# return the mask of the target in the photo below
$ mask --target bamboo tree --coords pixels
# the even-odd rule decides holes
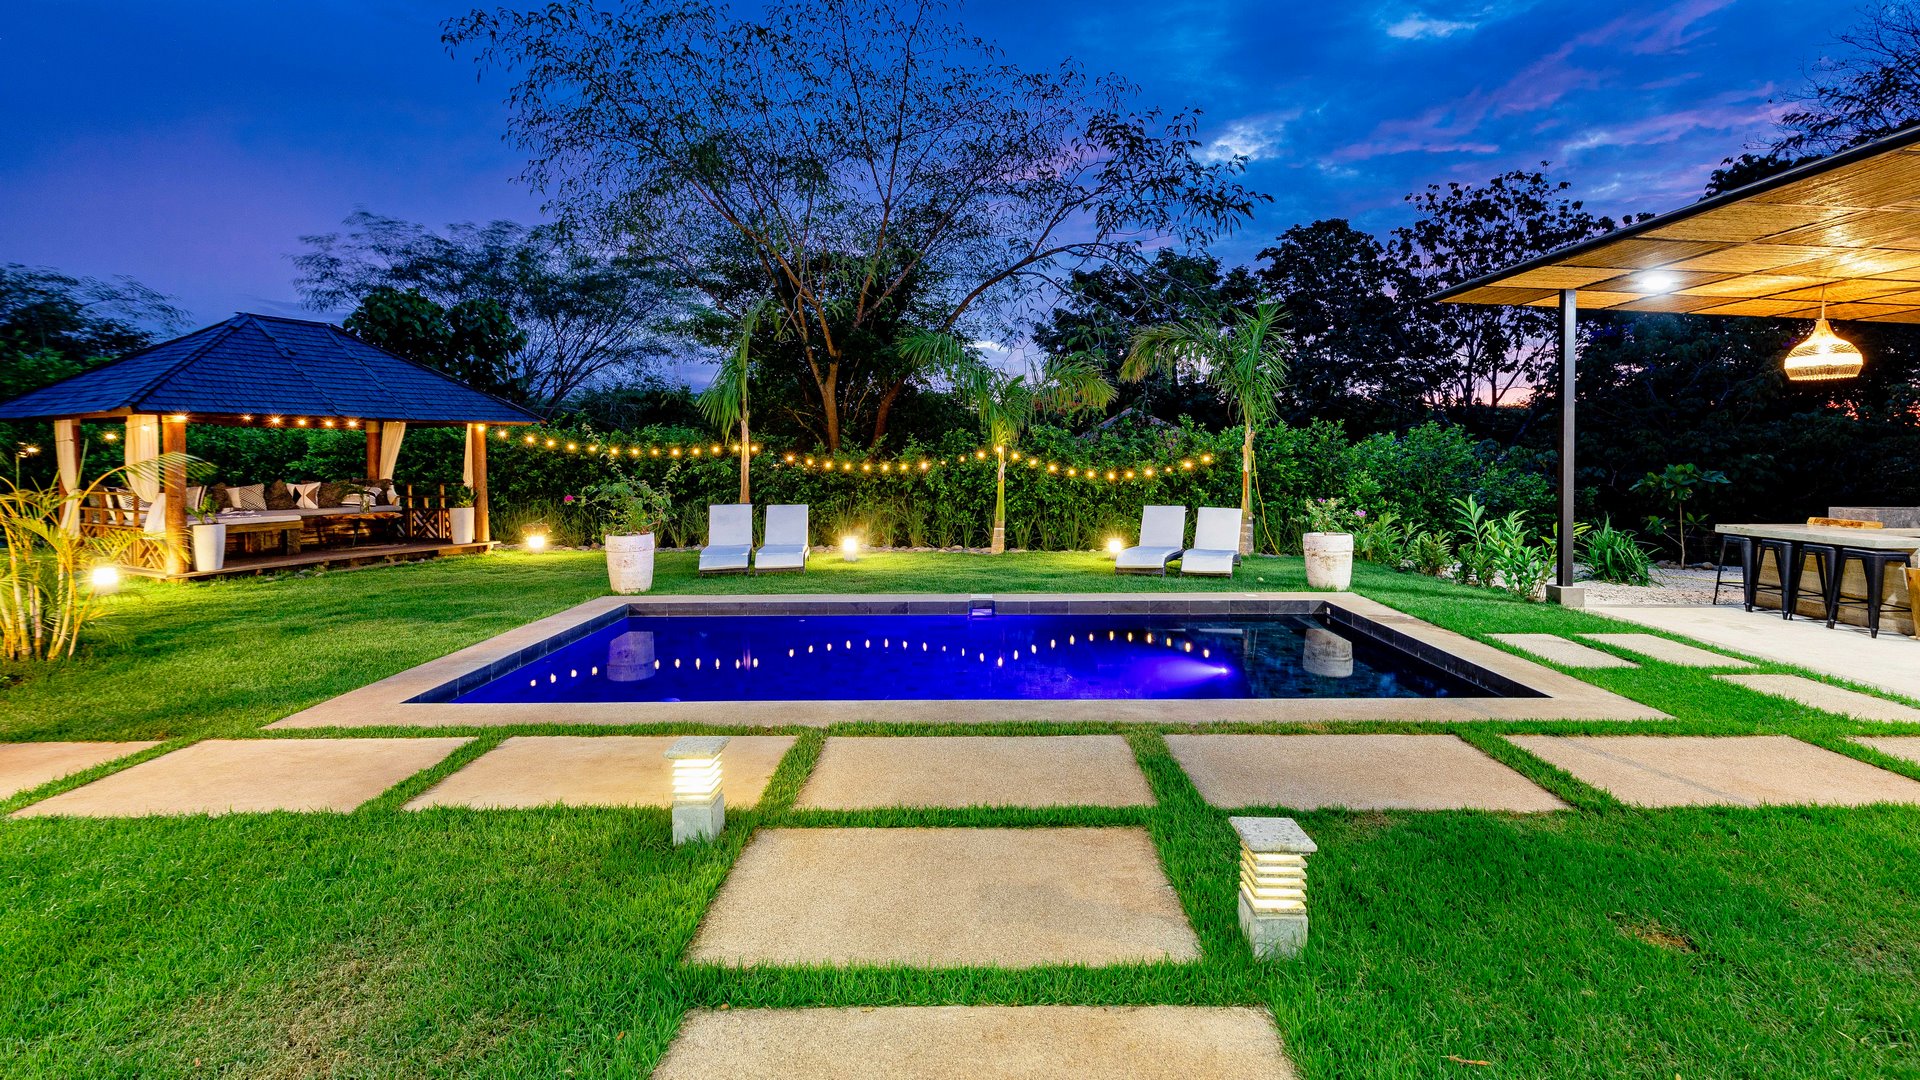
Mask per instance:
[[[1097,362],[1084,352],[1052,357],[1028,374],[1011,375],[996,368],[966,350],[952,335],[924,332],[905,341],[903,351],[913,362],[944,373],[962,399],[976,412],[996,456],[996,499],[990,549],[995,555],[1005,551],[1005,482],[1007,458],[1032,422],[1042,412],[1066,415],[1105,408],[1115,397],[1115,388],[1102,377]]]
[[[750,503],[750,415],[748,387],[753,339],[760,325],[767,317],[768,303],[762,302],[749,309],[743,317],[734,346],[724,359],[713,383],[698,397],[698,404],[704,416],[725,434],[738,426],[740,486],[739,503]]]
[[[1222,319],[1193,318],[1137,330],[1119,375],[1127,381],[1139,381],[1154,371],[1163,371],[1177,379],[1183,367],[1196,369],[1238,416],[1243,426],[1240,553],[1251,554],[1253,541],[1252,488],[1255,430],[1276,415],[1278,394],[1284,385],[1291,345],[1278,324],[1285,316],[1276,301],[1264,300],[1256,304],[1253,312],[1229,311]]]

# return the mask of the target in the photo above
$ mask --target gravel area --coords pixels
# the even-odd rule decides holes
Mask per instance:
[[[1676,567],[1655,567],[1652,573],[1655,584],[1651,588],[1588,580],[1579,582],[1586,588],[1586,600],[1589,605],[1703,605],[1711,603],[1715,573],[1712,569],[1683,569]],[[1729,602],[1729,591],[1736,602],[1739,596],[1739,573],[1737,568],[1727,575],[1721,598],[1723,603]]]

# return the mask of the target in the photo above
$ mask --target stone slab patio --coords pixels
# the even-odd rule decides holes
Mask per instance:
[[[671,767],[664,755],[676,736],[523,736],[510,738],[405,805],[408,810],[447,806],[483,809],[551,806],[669,806],[671,802]],[[755,806],[785,753],[796,740],[790,736],[733,736],[722,753],[722,791],[728,807]]]
[[[1872,748],[1892,756],[1920,765],[1920,736],[1868,737],[1854,737],[1852,741]]]
[[[17,811],[16,817],[61,816],[104,817],[285,811],[350,811],[411,776],[442,761],[469,739],[425,738],[206,740],[142,763]]]
[[[784,1080],[835,1080],[856,1075],[866,1080],[1286,1080],[1294,1076],[1267,1010],[1241,1007],[935,1006],[925,1007],[694,1010],[687,1014],[667,1054],[653,1074],[654,1080],[705,1080],[720,1077],[780,1078]]]
[[[1047,806],[1131,806],[1151,804],[1152,794],[1125,738],[1119,735],[983,737],[833,737],[826,740],[820,757],[796,804],[798,808],[848,810],[892,807]]]
[[[1624,803],[1645,807],[1790,804],[1856,805],[1879,802],[1920,803],[1920,782],[1785,736],[1572,736],[1512,735],[1507,739],[1590,785],[1605,790]]]
[[[1920,699],[1920,639],[1883,632],[1877,639],[1855,630],[1827,630],[1823,620],[1805,619],[1781,620],[1776,612],[1745,612],[1738,603],[1720,605],[1610,606],[1589,608],[1593,613],[1675,634],[1712,646],[1767,660],[1791,664],[1867,686]]]
[[[1491,634],[1492,639],[1565,667],[1590,669],[1635,668],[1638,664],[1554,634],[1539,633]]]
[[[1748,661],[1703,649],[1652,634],[1632,633],[1587,633],[1580,636],[1588,640],[1638,654],[1654,660],[1678,666],[1702,668],[1748,668],[1755,666]]]
[[[154,741],[134,742],[37,742],[0,744],[0,799],[4,799],[50,782],[156,746]]]
[[[1920,722],[1920,710],[1875,696],[1833,686],[1798,676],[1782,674],[1732,674],[1715,677],[1762,693],[1791,700],[1816,708],[1864,720],[1878,720],[1902,722]]]
[[[1221,808],[1259,807],[1430,810],[1471,809],[1536,812],[1564,809],[1566,804],[1458,737],[1450,735],[1171,735],[1166,738],[1172,752],[1208,803]]]
[[[741,965],[898,964],[920,967],[1076,964],[1098,965],[1198,958],[1198,944],[1145,830],[1129,828],[943,829],[832,828],[764,830],[746,847],[712,905],[686,957],[692,961]]]

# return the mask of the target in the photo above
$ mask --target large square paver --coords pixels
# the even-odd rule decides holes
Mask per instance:
[[[583,806],[669,806],[671,802],[671,767],[664,753],[677,738],[672,736],[513,736],[405,805],[410,810],[441,806],[476,808],[526,808],[552,805]],[[722,752],[722,791],[728,807],[754,806],[795,738],[787,736],[734,736]]]
[[[1852,805],[1879,802],[1920,803],[1920,783],[1845,756],[1784,736],[1573,736],[1511,735],[1508,740],[1627,804],[1638,806],[1804,804]]]
[[[1272,806],[1303,810],[1331,807],[1356,809],[1553,811],[1566,808],[1563,802],[1454,735],[1171,735],[1166,738],[1172,752],[1207,802],[1221,808]]]
[[[1595,669],[1614,668],[1634,668],[1638,666],[1632,662],[1554,634],[1539,633],[1493,634],[1493,640],[1518,648],[1546,660],[1566,667]]]
[[[1920,722],[1920,710],[1886,699],[1787,674],[1729,674],[1715,677],[1762,693],[1785,698],[1816,708],[1861,719],[1909,722]]]
[[[1655,635],[1640,633],[1588,633],[1581,636],[1589,640],[1639,654],[1661,662],[1684,667],[1713,668],[1747,668],[1753,666],[1750,662]]]
[[[897,964],[923,967],[1106,964],[1198,958],[1198,944],[1145,830],[1129,828],[945,829],[769,829],[758,834],[736,863],[688,951],[689,960],[735,964]]]
[[[1295,1075],[1283,1052],[1272,1020],[1266,1010],[1242,1007],[936,1006],[926,1007],[695,1010],[687,1014],[653,1080],[706,1080],[720,1077],[795,1080],[1005,1080],[1287,1080]]]
[[[1895,736],[1893,737],[1853,737],[1851,741],[1873,748],[1889,755],[1920,764],[1920,736]]]
[[[811,809],[862,809],[892,807],[1045,806],[1132,806],[1152,803],[1151,792],[1124,737],[1117,735],[1013,737],[830,737],[796,806]]]
[[[0,744],[0,800],[47,783],[153,747],[158,742],[41,742]]]
[[[202,741],[22,809],[15,816],[89,816],[100,817],[278,811],[350,811],[405,779],[436,764],[469,740],[462,738],[369,738],[361,739],[271,739]]]

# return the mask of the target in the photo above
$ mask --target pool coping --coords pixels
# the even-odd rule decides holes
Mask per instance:
[[[1067,722],[1183,724],[1354,721],[1601,720],[1668,719],[1666,714],[1571,676],[1349,592],[1241,592],[1179,595],[1075,594],[793,594],[758,596],[604,596],[364,686],[267,725],[267,729],[667,724],[824,727],[838,723],[932,723]],[[1004,614],[1296,614],[1306,605],[1323,605],[1362,618],[1433,664],[1456,659],[1533,692],[1537,697],[1140,700],[909,700],[713,702],[464,703],[427,698],[463,692],[628,615],[843,614],[937,614],[961,612],[987,598]]]

